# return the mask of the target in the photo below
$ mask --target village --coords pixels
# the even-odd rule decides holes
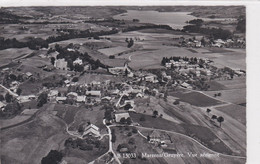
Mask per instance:
[[[227,19],[215,22],[198,19],[188,20],[182,30],[173,28],[169,25],[145,23],[138,19],[124,19],[128,10],[114,7],[102,9],[104,13],[96,17],[83,15],[79,18],[73,17],[66,18],[61,14],[56,15],[42,9],[43,16],[34,20],[34,17],[29,15],[19,18],[18,31],[27,36],[40,29],[44,36],[30,38],[21,36],[16,39],[7,39],[8,35],[1,39],[0,82],[0,125],[3,148],[0,153],[6,163],[38,163],[49,164],[55,159],[57,164],[84,163],[96,164],[111,163],[127,164],[146,163],[235,163],[244,163],[246,159],[246,121],[245,116],[246,100],[245,96],[246,90],[245,47],[246,47],[245,34],[235,26],[246,18],[240,17],[231,22]],[[191,158],[186,152],[211,155]],[[76,9],[82,11],[95,13],[92,7]],[[163,154],[163,157],[149,158],[148,154]],[[6,12],[7,22],[16,18],[11,16],[10,12]],[[37,8],[27,8],[37,16]],[[59,8],[58,11],[68,12],[70,8]],[[211,24],[221,26],[221,28],[211,27]],[[136,12],[141,12],[143,8],[137,8]],[[9,33],[8,27],[1,28]],[[9,28],[17,28],[15,24]],[[107,13],[112,14],[105,17]]]

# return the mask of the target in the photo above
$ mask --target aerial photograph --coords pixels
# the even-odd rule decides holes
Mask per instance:
[[[124,6],[48,6],[0,7],[0,159],[0,164],[194,164],[243,164],[247,163],[246,95],[246,7],[242,5],[224,6]]]

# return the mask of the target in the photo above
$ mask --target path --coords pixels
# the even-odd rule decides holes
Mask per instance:
[[[9,92],[12,96],[17,97],[18,97],[18,94],[17,94],[13,92],[12,91],[1,84],[0,83],[0,87],[1,87]]]

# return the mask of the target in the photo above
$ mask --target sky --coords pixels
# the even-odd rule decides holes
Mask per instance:
[[[173,5],[202,5],[217,5],[217,4],[221,5],[239,4],[243,4],[243,1],[231,0],[228,1],[230,2],[217,0],[198,0],[188,1],[184,0],[180,1],[174,0],[0,0],[0,6],[2,7],[15,6],[72,6],[85,5],[89,6],[98,5],[169,5],[169,3]],[[249,1],[256,1],[254,0],[246,0]],[[202,2],[198,4],[198,1]]]

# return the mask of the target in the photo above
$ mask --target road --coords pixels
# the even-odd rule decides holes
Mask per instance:
[[[113,154],[114,159],[118,162],[117,163],[121,164],[121,163],[117,156],[114,152],[112,146],[113,145],[112,142],[112,133],[109,125],[108,127],[105,122],[105,118],[103,121],[103,124],[107,127],[109,134],[109,152],[112,152]]]
[[[19,97],[17,96],[19,95],[13,92],[12,91],[1,84],[0,83],[0,87],[1,87],[7,91],[13,96],[15,97]]]

